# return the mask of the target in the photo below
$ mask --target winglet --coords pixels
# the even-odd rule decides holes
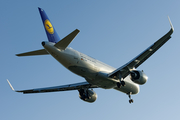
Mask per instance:
[[[7,80],[7,81],[10,87],[13,91],[15,91],[8,79]]]
[[[168,20],[169,20],[172,31],[174,31],[174,28],[170,19],[168,15]]]

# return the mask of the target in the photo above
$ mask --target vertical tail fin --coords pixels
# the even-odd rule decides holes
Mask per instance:
[[[42,8],[38,8],[41,16],[44,27],[48,38],[49,42],[58,43],[56,42],[60,41],[60,39],[57,33],[56,32],[55,28],[54,28],[49,19],[45,12]]]

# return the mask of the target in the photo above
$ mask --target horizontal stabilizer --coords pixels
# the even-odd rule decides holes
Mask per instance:
[[[27,56],[40,55],[45,55],[50,54],[44,49],[40,49],[42,50],[38,50],[24,53],[18,54],[15,55],[17,56]]]
[[[68,35],[60,41],[59,42],[55,44],[55,48],[56,47],[62,50],[65,50],[67,47],[72,41],[80,31],[77,29],[75,30]]]

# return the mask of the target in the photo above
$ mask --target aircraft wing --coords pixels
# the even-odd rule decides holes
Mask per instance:
[[[78,90],[84,88],[97,88],[97,87],[96,85],[92,85],[87,82],[83,82],[72,84],[65,85],[59,86],[50,87],[40,88],[25,90],[14,90],[14,89],[8,79],[7,81],[12,90],[16,92],[22,92],[23,94],[34,93],[41,93],[50,92],[65,91],[74,90]]]
[[[120,72],[122,77],[124,78],[130,74],[130,70],[131,70],[138,67],[139,66],[146,60],[154,53],[163,45],[171,38],[171,34],[173,33],[174,29],[170,20],[168,16],[168,18],[170,23],[171,28],[169,32],[162,37],[149,47],[136,57],[124,65],[114,71],[107,76],[111,77],[114,76],[119,72]]]

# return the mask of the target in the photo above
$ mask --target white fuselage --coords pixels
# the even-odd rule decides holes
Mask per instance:
[[[123,80],[126,82],[126,86],[119,88],[117,88],[117,84],[115,84],[119,81],[116,79],[110,78],[108,77],[108,73],[112,72],[116,69],[112,67],[95,59],[77,51],[71,48],[66,48],[66,50],[61,50],[54,46],[54,43],[49,42],[45,42],[45,45],[43,46],[49,53],[50,54],[65,67],[74,73],[85,78],[87,82],[88,82],[91,84],[96,85],[101,88],[107,89],[111,89],[113,88],[122,92],[127,93],[131,92],[133,94],[137,94],[139,91],[139,85],[131,81],[129,77],[127,77]]]

